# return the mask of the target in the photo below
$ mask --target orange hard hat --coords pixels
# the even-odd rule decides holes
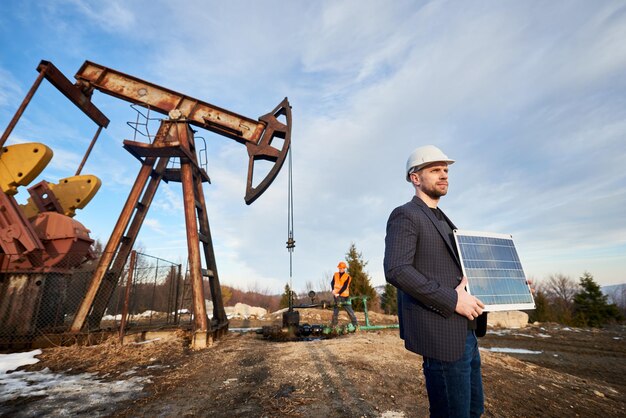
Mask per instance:
[[[345,262],[341,261],[341,263],[340,261],[337,267],[341,269],[342,267],[343,269],[347,268],[347,266]]]

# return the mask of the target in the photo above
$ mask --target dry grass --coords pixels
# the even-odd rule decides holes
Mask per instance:
[[[46,367],[53,371],[63,371],[77,373],[87,372],[92,373],[97,373],[102,376],[115,377],[133,368],[138,369],[161,364],[169,364],[183,358],[189,351],[187,338],[183,332],[178,332],[169,339],[165,340],[157,340],[140,343],[133,343],[122,345],[117,337],[112,337],[98,345],[88,346],[77,345],[57,347],[45,349],[38,357],[41,361],[35,365],[27,366],[27,370],[39,370]]]

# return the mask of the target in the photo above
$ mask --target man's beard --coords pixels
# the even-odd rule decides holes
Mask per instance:
[[[447,195],[447,188],[443,191],[434,187],[423,190],[425,189],[421,190],[429,197],[433,199],[438,199],[443,196]]]

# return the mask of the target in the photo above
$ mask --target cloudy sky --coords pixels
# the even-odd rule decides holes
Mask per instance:
[[[626,282],[626,5],[620,1],[474,1],[229,1],[147,1],[11,0],[0,3],[0,126],[4,129],[37,76],[36,68],[41,59],[52,61],[70,80],[86,59],[230,110],[256,120],[288,96],[293,109],[292,143],[294,202],[293,288],[303,292],[308,281],[318,288],[354,243],[365,259],[374,286],[385,283],[382,268],[386,220],[392,209],[410,199],[414,191],[404,179],[404,165],[412,149],[433,143],[457,161],[450,169],[450,190],[439,206],[463,229],[513,234],[527,275],[539,280],[560,273],[576,279],[588,270],[601,285]],[[227,138],[200,129],[208,149],[208,172],[213,182],[204,189],[222,284],[280,292],[290,279],[287,240],[288,177],[287,164],[267,192],[249,207],[243,202],[248,161],[245,147]],[[91,100],[112,120],[95,147],[82,173],[96,175],[104,182],[96,198],[75,217],[105,243],[139,170],[139,163],[122,148],[122,140],[134,138],[126,122],[137,117],[127,103],[96,92]],[[74,174],[97,127],[48,83],[44,82],[6,144],[39,141],[54,149],[54,158],[39,178],[52,182]],[[184,263],[186,252],[180,184],[162,184],[137,241],[145,253]],[[22,189],[16,198],[22,204],[29,193]]]

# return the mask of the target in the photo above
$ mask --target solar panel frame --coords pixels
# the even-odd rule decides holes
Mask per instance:
[[[482,301],[485,305],[485,311],[535,310],[534,299],[511,235],[505,234],[455,229],[453,232],[464,276],[468,279],[467,291]]]

